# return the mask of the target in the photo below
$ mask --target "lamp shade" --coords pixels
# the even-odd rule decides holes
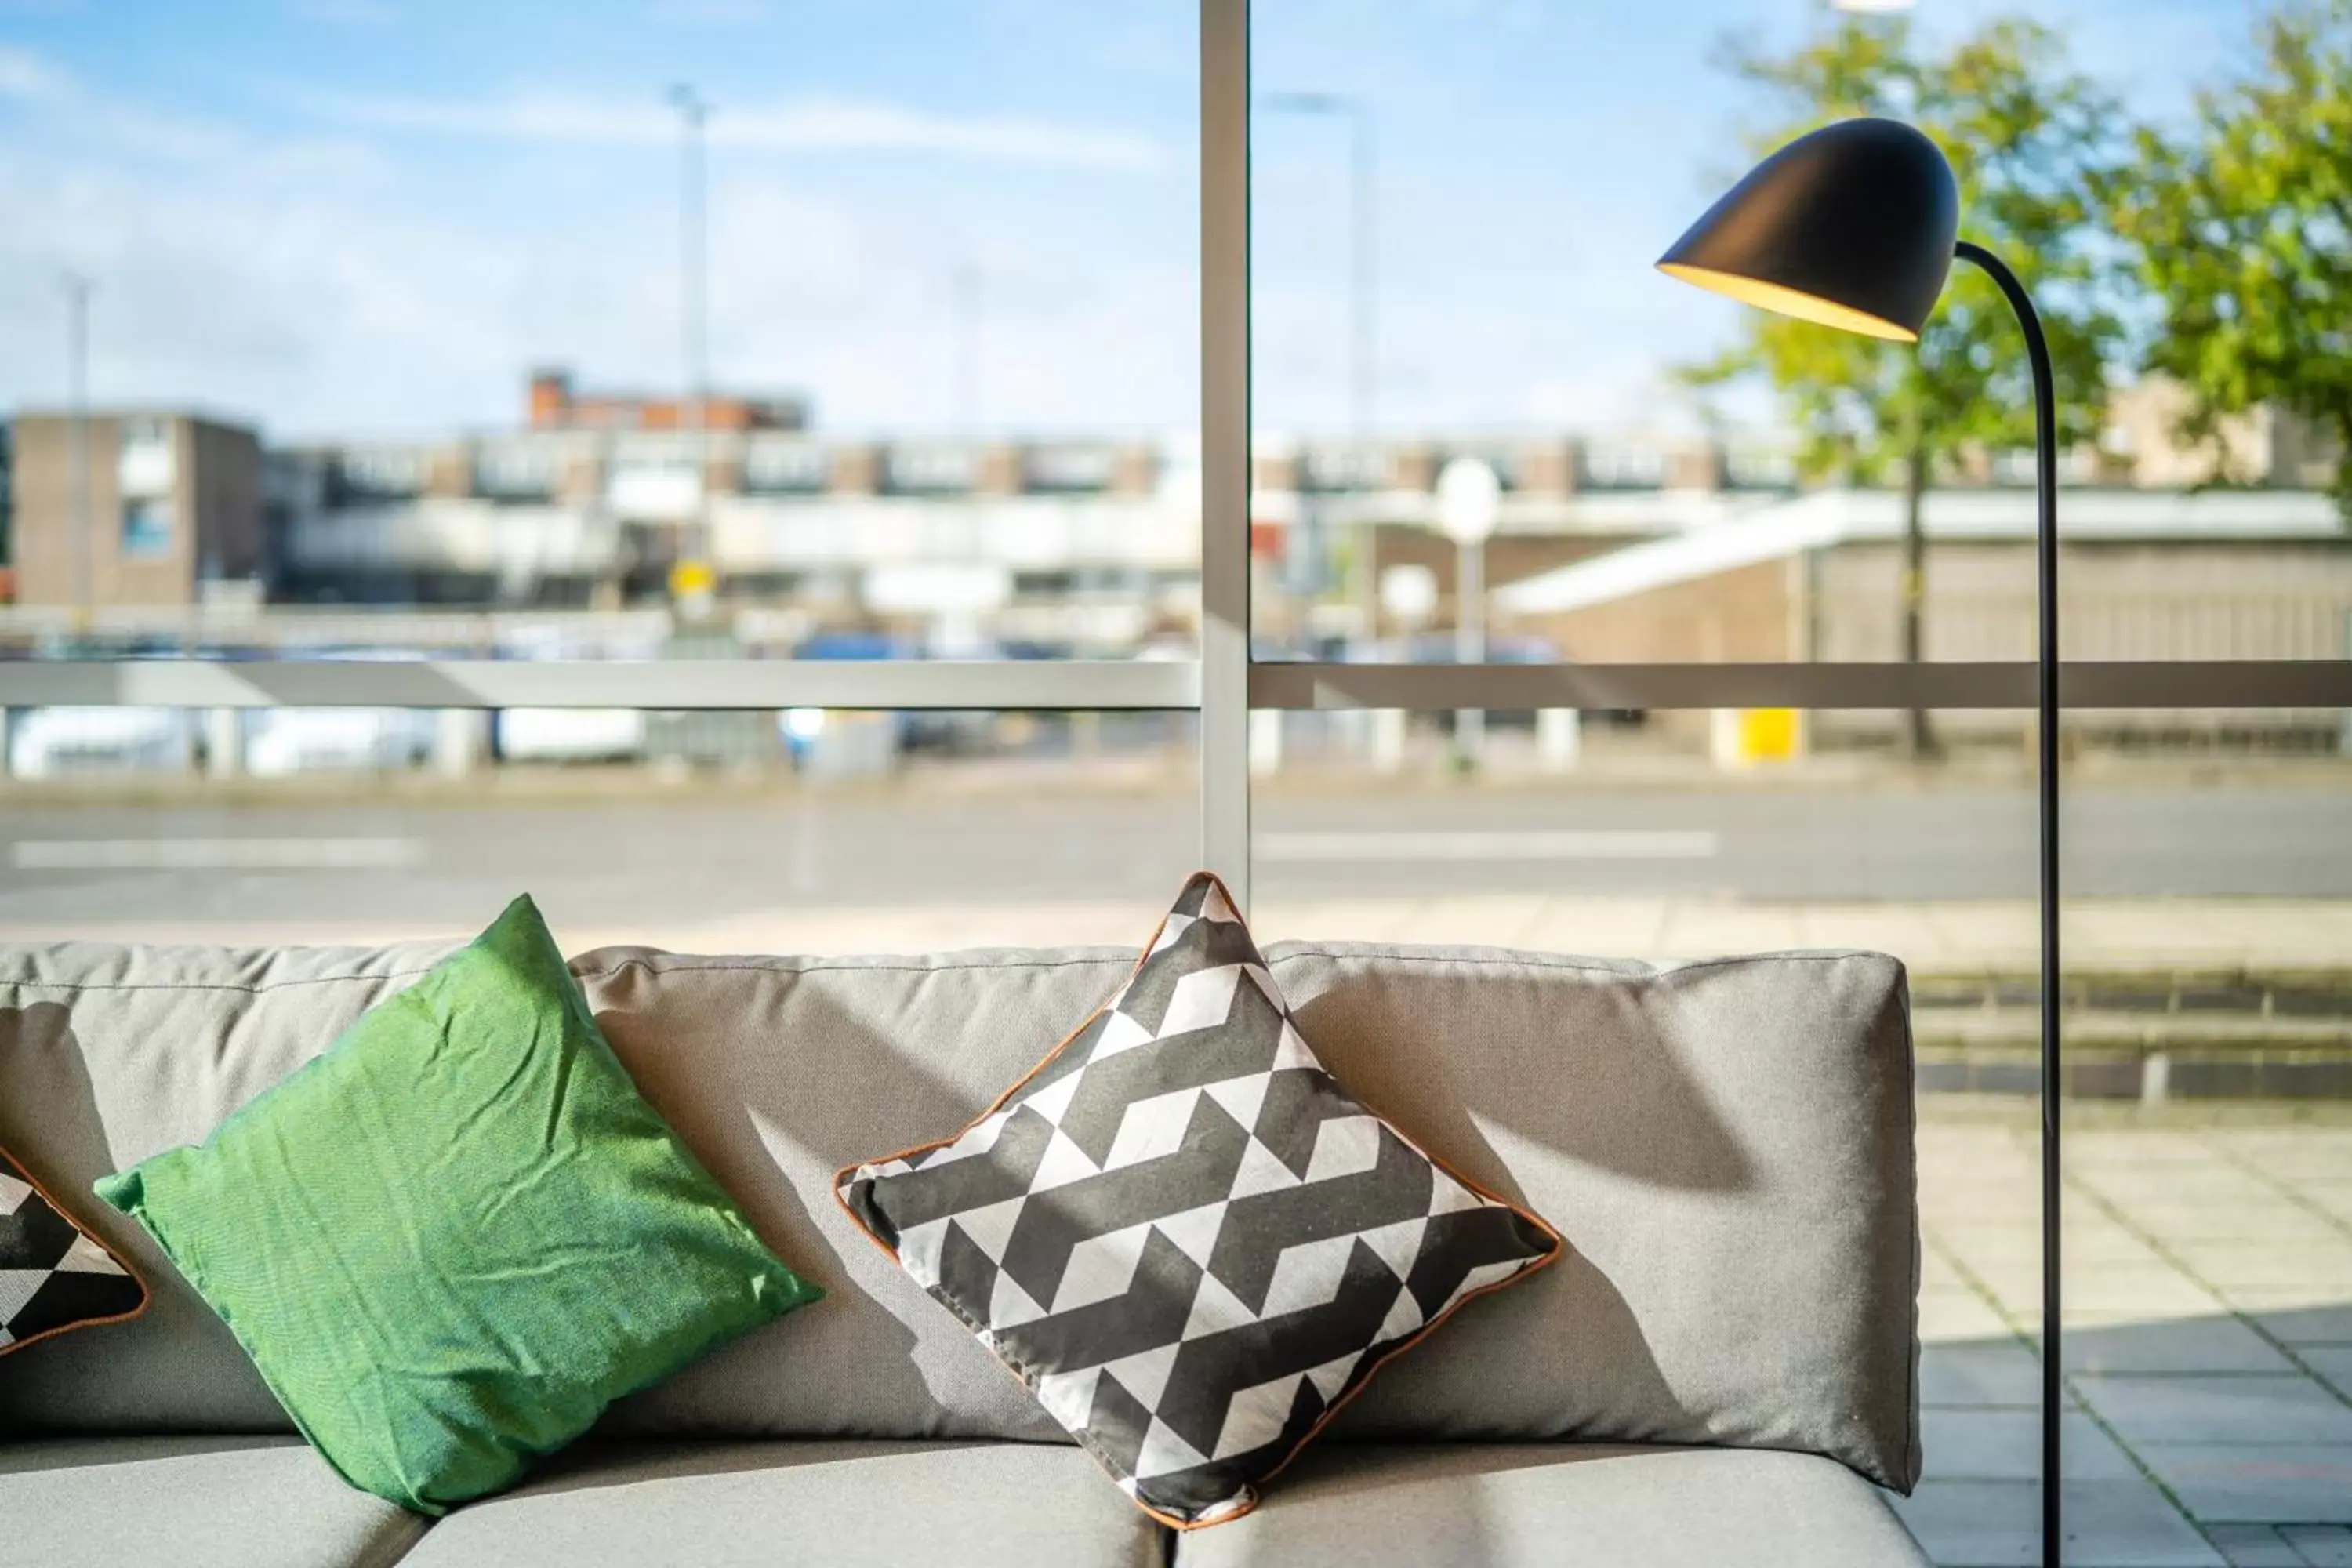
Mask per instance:
[[[1916,127],[1885,119],[1858,118],[1833,123],[1792,142],[1771,154],[1712,206],[1662,258],[1657,267],[1670,275],[1768,310],[1880,338],[1914,342],[1941,291],[1954,254],[1958,216],[1958,183],[1941,151]]]

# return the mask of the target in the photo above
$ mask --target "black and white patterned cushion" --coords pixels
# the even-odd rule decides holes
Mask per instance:
[[[1013,1369],[1138,1504],[1166,1522],[1186,1528],[1234,1519],[1256,1504],[1255,1485],[1283,1465],[1375,1370],[1465,1301],[1553,1258],[1561,1243],[1547,1224],[1463,1183],[1347,1094],[1310,1052],[1222,884],[1204,873],[1192,879],[1123,989],[982,1118],[945,1141],[843,1171],[837,1191],[847,1211]]]
[[[0,1149],[0,1355],[39,1338],[72,1328],[130,1317],[145,1307],[146,1288],[111,1252],[64,1215],[5,1149]]]

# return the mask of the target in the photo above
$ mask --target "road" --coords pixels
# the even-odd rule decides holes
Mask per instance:
[[[531,890],[558,924],[676,923],[788,908],[1156,903],[1196,864],[1196,830],[1190,791],[994,790],[734,796],[693,792],[558,802],[202,805],[16,805],[0,813],[0,925],[15,935],[61,928],[326,925],[397,930],[472,930],[515,891]],[[1262,792],[1256,805],[1257,887],[1262,897],[1292,900],[1524,892],[1790,901],[2017,899],[2032,896],[2035,820],[2029,791],[1995,788],[1917,790],[1847,786],[1801,790]],[[2352,898],[2352,789],[2167,785],[2071,790],[2066,800],[2068,890],[2083,896]]]

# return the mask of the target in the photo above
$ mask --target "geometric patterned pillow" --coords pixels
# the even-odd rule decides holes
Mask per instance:
[[[72,1329],[130,1318],[144,1309],[149,1295],[143,1283],[100,1241],[76,1226],[5,1151],[0,1147],[0,1356],[40,1338]]]
[[[1121,990],[975,1121],[949,1138],[841,1171],[835,1193],[850,1216],[1004,1362],[1143,1510],[1180,1530],[1226,1521],[1256,1506],[1258,1485],[1284,1466],[1377,1371],[1467,1301],[1554,1259],[1562,1245],[1550,1226],[1452,1173],[1347,1094],[1308,1049],[1222,883],[1204,872],[1192,879]]]

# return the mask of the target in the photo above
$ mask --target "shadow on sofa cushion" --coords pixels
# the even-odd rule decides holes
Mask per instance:
[[[824,1564],[825,1568],[896,1568],[920,1563],[954,1563],[961,1568],[1160,1568],[1163,1533],[1102,1481],[1091,1460],[1072,1446],[980,1443],[770,1442],[721,1444],[589,1441],[571,1448],[512,1492],[459,1510],[436,1524],[402,1568],[633,1568],[650,1563],[694,1563],[698,1568],[762,1568],[780,1563]]]
[[[1851,1471],[1820,1457],[1780,1452],[1563,1445],[1458,1445],[1444,1447],[1329,1444],[1304,1458],[1258,1511],[1226,1527],[1182,1535],[1177,1543],[1176,1568],[1401,1568],[1443,1563],[1496,1568],[1546,1568],[1567,1562],[1680,1568],[1927,1568],[1927,1562],[1882,1495]]]
[[[61,1438],[0,1446],[0,1518],[6,1525],[0,1558],[46,1568],[124,1568],[125,1564],[170,1563],[174,1568],[383,1568],[397,1561],[425,1532],[425,1521],[347,1485],[299,1437],[215,1436]]]

